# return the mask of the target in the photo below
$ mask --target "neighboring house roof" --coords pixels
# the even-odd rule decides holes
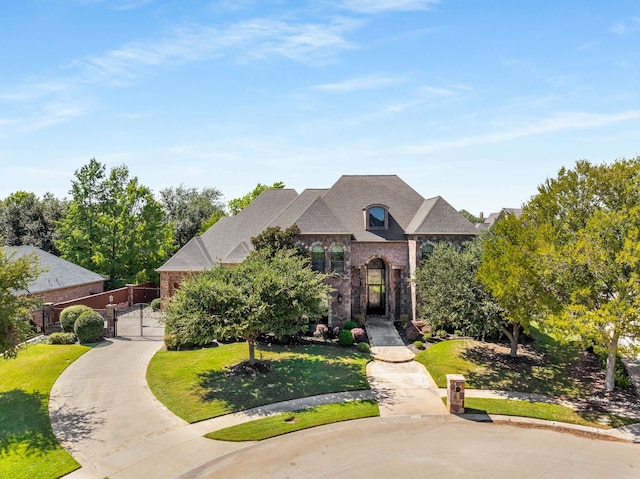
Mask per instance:
[[[499,212],[495,212],[486,217],[484,221],[475,225],[478,230],[487,230],[491,228],[498,220],[503,218],[507,215],[513,215],[518,219],[522,214],[522,208],[502,208]]]
[[[108,279],[96,273],[33,246],[3,246],[5,256],[10,257],[19,258],[30,254],[34,254],[38,258],[39,266],[43,271],[32,283],[26,291],[16,291],[16,294],[37,294],[59,289],[104,281]]]
[[[236,216],[222,218],[200,237],[192,239],[157,271],[197,271],[207,269],[221,263],[227,264],[240,262],[252,251],[251,239],[269,226],[277,226],[285,229],[297,223],[302,235],[349,235],[354,241],[369,242],[399,241],[406,240],[408,235],[477,235],[476,228],[441,197],[425,199],[396,175],[344,175],[330,189],[307,189],[300,194],[290,189],[269,189],[264,192]],[[373,205],[383,205],[388,208],[388,230],[368,230],[365,226],[365,209]]]

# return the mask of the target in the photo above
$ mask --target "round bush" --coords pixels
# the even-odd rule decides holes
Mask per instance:
[[[359,352],[368,353],[370,352],[370,346],[368,343],[364,342],[359,342],[356,347]]]
[[[354,321],[348,320],[350,321],[346,321],[343,326],[343,329],[347,330],[351,330],[355,328],[356,327],[356,323]]]
[[[49,335],[47,342],[52,345],[65,345],[74,344],[76,340],[74,333],[62,332],[57,332]]]
[[[413,346],[417,349],[421,350],[425,349],[424,344],[422,341],[416,340],[418,341],[414,341]]]
[[[353,335],[352,335],[350,330],[343,329],[339,331],[338,338],[338,343],[342,346],[343,346],[347,347],[352,345],[353,343]]]
[[[353,339],[355,343],[368,342],[368,338],[365,329],[361,328],[352,328],[351,331],[353,338]]]
[[[160,311],[162,306],[162,303],[161,298],[155,298],[155,299],[151,301],[150,306],[153,311]]]
[[[98,341],[104,334],[104,320],[100,314],[92,310],[86,311],[79,316],[76,321],[74,327],[75,333],[80,343],[93,343]]]
[[[73,305],[75,306],[70,306],[64,309],[63,310],[60,315],[60,321],[61,327],[63,332],[74,333],[74,325],[77,318],[83,313],[87,311],[93,311],[90,307],[83,305]]]

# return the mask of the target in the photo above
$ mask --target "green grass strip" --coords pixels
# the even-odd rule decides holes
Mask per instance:
[[[51,389],[55,381],[65,368],[90,348],[78,345],[34,345],[20,351],[16,359],[0,359],[0,476],[4,479],[40,478],[44,479],[60,477],[80,467],[78,463],[58,444],[51,427],[48,412],[48,402]]]
[[[557,404],[525,401],[521,400],[484,398],[465,398],[465,414],[481,413],[500,415],[525,417],[607,429],[618,427],[636,422],[636,420],[606,413],[580,413],[569,407]]]
[[[257,441],[305,429],[343,421],[380,416],[377,402],[370,400],[365,401],[351,401],[343,403],[324,405],[308,409],[275,415],[219,430],[208,434],[204,437],[217,440],[238,442],[243,441]]]

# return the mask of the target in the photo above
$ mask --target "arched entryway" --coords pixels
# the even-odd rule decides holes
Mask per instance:
[[[381,258],[377,258],[370,261],[366,267],[367,306],[366,310],[366,314],[371,315],[385,315],[387,302],[386,267],[385,263]]]

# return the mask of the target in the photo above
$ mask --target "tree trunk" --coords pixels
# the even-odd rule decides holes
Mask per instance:
[[[517,357],[517,352],[519,340],[520,330],[520,323],[512,323],[512,330],[502,325],[502,330],[509,339],[511,344],[510,353],[510,357]]]
[[[608,392],[613,391],[615,386],[615,368],[617,357],[619,335],[617,331],[615,331],[608,346],[608,353],[606,365],[605,386],[605,390]]]
[[[251,339],[248,339],[247,342],[249,349],[249,364],[254,366],[255,362],[255,341]]]

